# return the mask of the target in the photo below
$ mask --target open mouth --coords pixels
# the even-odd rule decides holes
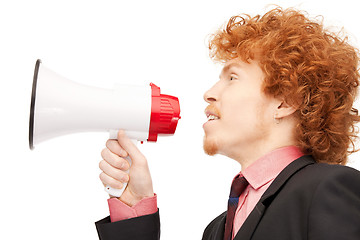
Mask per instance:
[[[208,121],[218,120],[220,118],[218,116],[211,114],[206,113],[208,114],[206,114]]]
[[[209,105],[205,110],[205,114],[207,118],[208,122],[209,121],[219,120],[220,118],[220,114],[217,108],[213,105]]]

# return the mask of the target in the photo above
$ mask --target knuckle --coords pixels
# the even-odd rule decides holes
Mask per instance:
[[[124,161],[122,165],[122,169],[125,171],[129,170],[130,166],[129,162],[125,160]]]
[[[118,137],[122,137],[126,135],[124,130],[120,129],[118,132]]]
[[[139,161],[144,162],[142,163],[147,163],[147,161],[146,157],[142,154],[140,154],[139,157]]]
[[[101,155],[103,159],[105,159],[108,153],[108,148],[105,148],[101,151]]]
[[[111,148],[112,144],[114,140],[110,139],[108,141],[107,139],[106,146],[107,148]]]
[[[128,170],[126,169],[127,161],[124,159],[118,159],[120,160],[116,161],[117,168],[123,170]]]
[[[107,148],[108,148],[108,147],[110,144],[112,140],[113,139],[109,139],[105,142],[107,143],[105,144]]]
[[[100,173],[99,177],[102,182],[105,183],[105,175],[102,171],[102,173]]]
[[[115,159],[113,163],[113,166],[117,169],[122,169],[122,164],[121,160]]]
[[[116,152],[116,150],[119,146],[118,142],[116,141],[118,140],[114,140],[110,139],[112,140],[108,140],[106,144],[106,146],[110,151],[115,152]]]
[[[124,182],[128,182],[128,178],[126,173],[120,170],[117,170],[115,174],[114,175],[114,179],[118,181],[123,183]]]
[[[101,160],[99,163],[99,167],[102,171],[103,170],[105,162],[105,160]]]
[[[118,181],[114,181],[114,187],[118,189],[121,189],[122,188],[124,184],[123,183]]]
[[[119,153],[120,151],[120,156],[123,157],[127,157],[128,155],[128,154],[125,150],[121,149],[120,149]]]
[[[128,174],[124,173],[123,173],[121,177],[121,182],[128,182],[129,181],[129,177]]]
[[[117,168],[115,169],[126,170],[126,164],[129,164],[126,162],[128,161],[120,157],[117,157],[113,159],[111,163],[113,167]]]
[[[143,156],[139,156],[136,161],[138,162],[136,162],[139,166],[143,167],[147,167],[148,165],[147,159]]]

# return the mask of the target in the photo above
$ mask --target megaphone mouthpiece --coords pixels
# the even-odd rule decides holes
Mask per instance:
[[[180,118],[180,108],[178,98],[173,96],[162,94],[160,92],[160,88],[152,83],[150,84],[152,91],[152,100],[151,115],[148,141],[156,141],[158,134],[174,134],[177,126],[178,121]]]

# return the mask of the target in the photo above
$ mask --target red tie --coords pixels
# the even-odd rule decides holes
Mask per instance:
[[[235,213],[238,205],[239,197],[243,191],[244,191],[248,184],[247,180],[242,176],[242,178],[240,175],[236,176],[232,183],[231,188],[228,204],[227,216],[225,225],[224,240],[231,240],[232,238],[233,225]]]

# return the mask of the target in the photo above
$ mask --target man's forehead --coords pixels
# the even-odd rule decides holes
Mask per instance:
[[[231,60],[227,62],[226,62],[223,68],[223,70],[224,72],[229,70],[230,68],[235,67],[243,67],[243,66],[245,63],[240,60]]]
[[[236,67],[240,67],[240,68],[244,66],[245,63],[240,60],[236,59],[232,59],[234,60],[231,60],[225,63],[225,64],[222,70],[220,75],[221,75],[228,72],[231,68]]]

